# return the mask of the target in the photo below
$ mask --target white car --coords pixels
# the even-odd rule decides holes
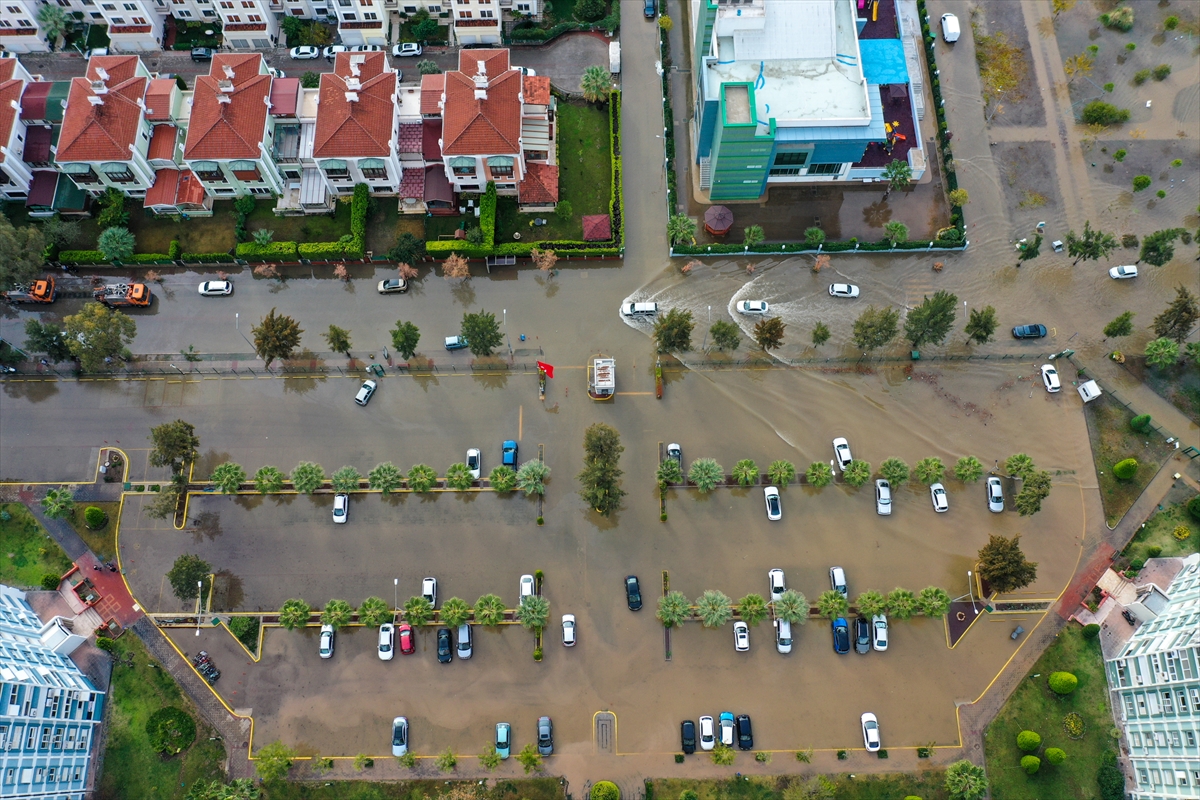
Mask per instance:
[[[791,652],[792,648],[791,623],[787,621],[779,618],[775,618],[774,623],[777,651],[782,654],[787,654]]]
[[[378,653],[380,660],[389,661],[393,659],[395,652],[394,641],[395,629],[393,623],[385,623],[379,628],[378,649]]]
[[[333,521],[337,524],[343,524],[347,522],[348,514],[348,494],[344,493],[339,493],[335,495],[333,507]]]
[[[829,574],[831,584],[831,588],[848,598],[848,587],[844,570],[839,566],[830,567]]]
[[[320,626],[319,643],[319,654],[322,659],[328,659],[332,658],[334,647],[334,629],[332,625],[324,624]]]
[[[830,285],[828,292],[832,297],[855,298],[859,296],[860,291],[858,286],[850,284],[838,283]]]
[[[524,77],[537,77],[537,72],[532,68],[522,66],[518,67],[514,65],[514,68],[519,69]]]
[[[771,602],[779,601],[786,589],[785,574],[782,569],[775,568],[770,570],[768,574],[769,580],[769,593]]]
[[[872,624],[873,634],[872,641],[873,649],[880,652],[886,651],[888,647],[888,622],[885,615],[879,614],[872,617]]]
[[[705,751],[710,751],[714,749],[716,743],[713,717],[705,715],[699,718],[700,748]]]
[[[891,514],[891,498],[890,483],[886,480],[878,478],[875,482],[875,493],[877,510],[877,514],[886,516]]]
[[[861,723],[864,742],[866,748],[868,752],[876,752],[880,750],[881,746],[879,727],[876,716],[871,712],[861,714]]]
[[[407,42],[397,44],[392,47],[392,53],[393,57],[410,57],[422,55],[422,46],[418,43]]]
[[[778,487],[769,486],[764,488],[764,496],[767,516],[770,521],[777,521],[781,519],[782,513]]]
[[[949,13],[944,13],[941,18],[941,23],[944,41],[948,43],[954,43],[959,39],[961,32],[959,21],[955,14]]]
[[[750,647],[749,638],[749,625],[745,622],[740,620],[733,623],[733,630],[735,642],[735,651],[742,652],[748,651]]]
[[[471,448],[466,451],[466,464],[473,478],[477,480],[480,478],[481,470],[481,453],[479,449],[475,448]]]
[[[408,732],[408,721],[404,716],[394,717],[392,728],[392,750],[393,756],[398,757],[404,756],[408,750],[407,742]]]
[[[370,400],[377,388],[377,383],[373,379],[364,381],[355,397],[355,402],[361,406],[366,406]]]
[[[437,581],[435,577],[425,577],[422,581],[421,595],[430,603],[430,608],[436,608],[437,604]]]
[[[321,55],[327,59],[335,58],[338,53],[351,51],[353,48],[343,45],[331,45],[323,48]]]
[[[564,646],[571,647],[576,644],[576,620],[574,615],[565,613],[562,617],[563,639]]]
[[[846,469],[853,460],[847,439],[840,437],[833,440],[833,447],[838,468],[844,473]]]
[[[1058,393],[1061,388],[1059,376],[1055,367],[1049,364],[1045,364],[1041,366],[1041,375],[1043,383],[1048,393]]]
[[[316,46],[298,46],[292,48],[289,52],[290,58],[297,60],[307,60],[316,59],[321,56],[321,49]]]
[[[747,300],[738,302],[735,307],[738,312],[745,315],[766,315],[769,311],[769,304],[765,301],[757,301]]]
[[[988,505],[989,510],[994,513],[1002,513],[1004,510],[1004,497],[1002,483],[998,477],[989,477],[986,482]]]
[[[948,509],[948,497],[943,483],[935,483],[930,486],[931,499],[935,512],[940,513],[945,513]]]
[[[519,592],[519,604],[523,604],[526,598],[534,595],[535,591],[535,584],[533,575],[525,574],[520,577]]]
[[[1130,279],[1138,277],[1138,267],[1135,265],[1124,265],[1111,268],[1109,271],[1110,278],[1115,279]]]
[[[358,45],[350,48],[350,51],[358,53],[363,52],[382,52],[386,49],[380,45]]]
[[[199,294],[206,297],[217,296],[227,296],[233,294],[233,286],[232,282],[225,280],[220,281],[210,281],[204,282],[199,285]]]

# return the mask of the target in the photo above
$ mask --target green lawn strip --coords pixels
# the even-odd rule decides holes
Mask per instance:
[[[140,640],[131,632],[114,641],[115,664],[108,698],[110,718],[99,797],[132,800],[156,798],[183,798],[194,781],[222,778],[223,748],[220,743],[208,741],[215,733],[206,725],[170,675],[146,650]],[[195,743],[180,756],[165,760],[151,748],[145,729],[147,720],[155,710],[170,706],[183,708],[197,720],[197,738]],[[133,667],[126,665],[132,655]]]
[[[545,777],[519,780],[500,780],[493,788],[481,789],[472,781],[418,780],[398,782],[338,781],[323,782],[311,781],[296,781],[270,785],[265,793],[267,800],[434,800],[441,798],[448,800],[561,800],[563,794],[560,779],[555,777]],[[371,775],[368,768],[364,774]]]
[[[71,562],[58,544],[50,536],[24,505],[17,503],[0,504],[0,510],[11,516],[8,520],[0,519],[0,579],[0,583],[20,588],[40,588],[42,578],[47,574],[63,575],[71,566]]]
[[[899,773],[872,775],[846,773],[826,776],[835,784],[835,800],[898,800],[910,795],[920,797],[924,800],[944,800],[948,796],[944,788],[944,770],[932,769],[911,773]],[[682,792],[689,789],[696,792],[700,800],[781,800],[784,790],[791,781],[798,780],[797,776],[769,777],[747,777],[737,778],[732,776],[726,779],[661,779],[653,781],[653,796],[647,791],[647,800],[678,800]],[[789,753],[775,753],[774,759],[793,758]],[[798,773],[803,765],[797,762]],[[730,770],[737,770],[736,762]]]
[[[73,514],[65,519],[94,553],[103,561],[114,560],[116,553],[115,540],[117,519],[120,507],[120,502],[99,502],[95,503],[76,503]],[[107,514],[108,518],[107,524],[95,531],[88,529],[84,522],[85,509],[93,506],[99,508]]]
[[[1080,626],[1070,625],[1041,656],[1015,690],[985,734],[986,767],[993,800],[1090,800],[1097,796],[1096,774],[1104,751],[1116,748],[1110,735],[1113,725],[1102,658],[1097,640],[1084,640]],[[1026,774],[1019,764],[1024,753],[1016,745],[1017,735],[1024,730],[1034,731],[1042,737],[1041,748],[1033,754],[1043,759],[1040,770],[1032,776]],[[1078,688],[1070,695],[1060,698],[1048,688],[1048,676],[1055,671],[1069,671],[1078,677]],[[1063,728],[1063,719],[1069,712],[1078,712],[1085,722],[1085,732],[1080,740],[1070,740]],[[1067,753],[1067,761],[1057,766],[1050,764],[1043,755],[1047,747],[1058,747]]]
[[[1169,504],[1149,518],[1126,548],[1123,554],[1130,558],[1149,558],[1148,548],[1152,546],[1161,547],[1160,557],[1185,557],[1200,550],[1200,524],[1188,514],[1184,502]],[[1178,525],[1185,525],[1192,534],[1181,542],[1172,535]]]
[[[247,217],[246,229],[251,237],[256,230],[263,229],[274,231],[273,242],[295,241],[299,243],[310,242],[337,242],[341,236],[350,234],[350,195],[343,195],[344,202],[336,202],[333,215],[310,215],[277,217],[273,212],[275,201],[262,201],[256,204],[255,211]],[[233,223],[231,219],[227,224],[232,239]]]
[[[1137,433],[1128,426],[1135,414],[1105,393],[1085,406],[1085,415],[1105,513],[1109,525],[1115,525],[1138,498],[1157,472],[1159,467],[1174,450],[1163,442],[1156,433]],[[1130,457],[1136,458],[1140,466],[1133,479],[1126,481],[1117,480],[1113,474],[1113,464]]]

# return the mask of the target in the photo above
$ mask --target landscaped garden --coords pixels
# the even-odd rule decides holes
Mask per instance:
[[[1185,557],[1200,550],[1200,502],[1188,487],[1179,487],[1171,492],[1159,511],[1149,518],[1126,547],[1122,554],[1132,560],[1156,557]],[[1195,500],[1195,514],[1188,511],[1188,503]]]
[[[845,774],[826,776],[751,777],[747,776],[700,780],[670,779],[647,781],[646,800],[807,800],[811,798],[832,798],[836,800],[880,800],[887,798],[919,797],[923,800],[945,800],[949,795],[944,785],[945,771],[939,768],[909,773],[872,775],[862,774]],[[789,753],[780,753],[775,757],[793,759]],[[827,782],[825,786],[817,786],[820,780]],[[804,766],[797,761],[797,771]]]
[[[45,575],[60,576],[70,569],[71,563],[59,545],[49,535],[23,504],[17,503],[0,504],[0,553],[4,554],[0,561],[0,583],[20,588],[40,588]]]
[[[1157,472],[1160,466],[1174,451],[1160,436],[1148,427],[1149,417],[1145,418],[1146,428],[1133,412],[1106,393],[1085,405],[1085,415],[1107,523],[1111,526],[1119,521],[1138,498]]]
[[[66,520],[94,553],[104,562],[116,558],[116,529],[120,506],[120,502],[99,502],[86,504],[76,504],[72,512]]]

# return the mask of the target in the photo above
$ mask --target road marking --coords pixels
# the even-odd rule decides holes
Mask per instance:
[[[522,439],[523,433],[523,404],[519,408],[519,420],[518,441]]]

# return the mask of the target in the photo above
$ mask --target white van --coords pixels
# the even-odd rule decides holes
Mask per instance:
[[[792,642],[791,625],[788,621],[778,618],[774,621],[776,644],[779,653],[784,654],[790,653],[792,649]]]
[[[648,316],[654,316],[657,312],[657,303],[653,302],[631,302],[622,305],[621,312],[625,316],[629,317]]]

